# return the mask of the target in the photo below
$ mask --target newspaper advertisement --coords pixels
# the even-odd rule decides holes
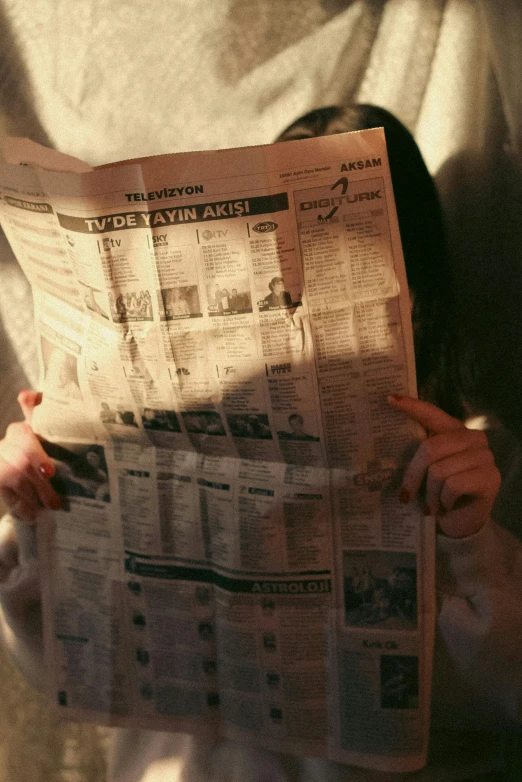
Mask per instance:
[[[46,511],[38,532],[43,581],[45,643],[50,695],[63,717],[116,725],[189,732],[246,741],[271,749],[392,771],[413,771],[426,763],[434,616],[434,530],[417,506],[399,503],[400,476],[420,437],[415,425],[386,404],[387,393],[415,394],[415,373],[408,293],[383,129],[240,149],[158,156],[78,172],[51,171],[42,150],[41,165],[0,164],[0,222],[32,287],[43,399],[32,421],[57,469],[52,483],[65,500],[62,511]]]

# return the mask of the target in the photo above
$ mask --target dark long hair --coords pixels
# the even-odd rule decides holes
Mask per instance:
[[[286,129],[277,140],[282,141],[378,127],[384,127],[409,289],[414,299],[412,315],[419,396],[438,405],[450,414],[460,418],[464,417],[462,372],[458,362],[451,275],[447,252],[442,213],[435,185],[412,135],[399,120],[389,112],[379,107],[360,104],[346,107],[332,106],[315,110],[300,118]]]

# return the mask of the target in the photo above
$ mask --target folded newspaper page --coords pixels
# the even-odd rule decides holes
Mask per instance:
[[[62,716],[101,723],[230,737],[267,748],[391,771],[415,770],[426,762],[434,617],[434,530],[418,508],[398,502],[401,472],[420,438],[416,426],[385,403],[388,393],[415,394],[415,375],[408,293],[383,130],[373,130],[251,148],[150,157],[89,170],[31,146],[28,165],[17,165],[15,146],[0,165],[0,222],[32,286],[44,398],[32,421],[56,466],[55,488],[66,498],[63,512],[47,513],[39,526],[44,598],[44,628],[50,692]]]

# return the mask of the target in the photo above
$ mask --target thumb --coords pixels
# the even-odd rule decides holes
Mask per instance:
[[[29,390],[22,390],[18,395],[17,400],[22,410],[25,419],[29,424],[31,422],[33,411],[35,407],[41,404],[42,400],[42,393]]]

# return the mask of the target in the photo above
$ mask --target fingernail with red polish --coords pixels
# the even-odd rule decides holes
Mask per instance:
[[[55,466],[51,463],[42,463],[39,467],[39,472],[45,477],[49,478],[54,476],[56,471]]]
[[[387,397],[390,399],[394,401],[398,402],[402,401],[405,397],[403,395],[397,394],[391,394]]]
[[[43,397],[43,396],[42,392],[38,392],[35,397],[35,403],[34,401],[35,406],[37,406],[41,404]]]
[[[402,488],[399,495],[399,500],[401,504],[408,504],[410,499],[409,491],[407,489],[403,488]]]

